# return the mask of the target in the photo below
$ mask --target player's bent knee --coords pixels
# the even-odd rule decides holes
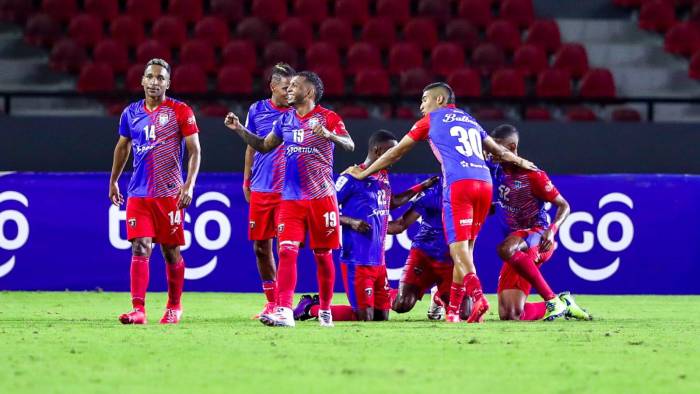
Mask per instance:
[[[150,239],[142,238],[137,238],[132,241],[132,254],[136,256],[150,256],[151,252],[151,243]]]
[[[314,249],[313,251],[314,255],[319,256],[323,256],[333,252],[330,250],[332,249],[324,248],[320,248],[318,249]]]
[[[411,295],[407,295],[405,296],[397,297],[393,310],[398,313],[405,313],[411,311],[415,305],[416,301],[415,296]]]
[[[497,248],[497,252],[499,256],[502,260],[506,261],[510,260],[513,255],[515,252],[513,245],[512,245],[507,242],[502,242]]]
[[[255,255],[260,259],[264,259],[268,258],[271,254],[271,246],[269,242],[267,241],[255,241],[253,246]]]

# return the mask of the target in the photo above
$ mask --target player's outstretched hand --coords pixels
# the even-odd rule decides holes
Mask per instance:
[[[124,201],[123,195],[120,192],[119,187],[117,183],[111,183],[109,189],[109,198],[113,205],[118,206],[122,205]]]
[[[363,180],[365,178],[362,173],[364,171],[358,166],[350,166],[352,167],[348,167],[345,171],[343,171],[341,175],[343,175],[347,174],[359,180]]]
[[[550,250],[554,243],[554,231],[551,230],[551,228],[547,228],[549,229],[545,230],[541,238],[539,248],[541,252],[546,252]]]
[[[178,209],[186,208],[191,204],[193,196],[193,188],[187,185],[183,185],[180,190],[178,197],[178,201],[177,203]]]
[[[538,169],[538,167],[533,163],[523,158],[521,158],[521,160],[516,164],[519,166],[525,169],[533,171],[537,171]]]
[[[356,231],[359,232],[364,233],[369,231],[373,228],[368,223],[362,220],[358,219],[354,219],[351,223],[351,228]]]
[[[239,119],[233,112],[229,112],[226,116],[224,122],[225,125],[229,128],[233,130],[237,130],[241,128],[241,124]]]

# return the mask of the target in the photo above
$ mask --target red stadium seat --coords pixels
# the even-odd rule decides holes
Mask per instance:
[[[258,18],[252,17],[243,19],[237,26],[236,31],[238,38],[250,40],[258,46],[263,46],[269,42],[271,34],[269,26],[264,22]]]
[[[85,0],[84,5],[85,12],[96,16],[100,18],[104,21],[108,21],[113,19],[119,15],[119,0]]]
[[[241,20],[244,16],[244,0],[211,0],[210,5],[210,14],[223,18],[226,22],[232,22]]]
[[[202,0],[168,0],[168,14],[180,17],[184,21],[190,23],[195,23],[201,19],[203,15],[203,7]]]
[[[668,30],[665,35],[664,48],[667,52],[685,56],[690,56],[698,50],[700,50],[700,28],[692,22],[679,22]]]
[[[313,37],[312,29],[309,23],[300,18],[293,17],[284,21],[278,28],[278,37],[295,48],[300,49],[305,49],[312,43]]]
[[[587,98],[607,98],[616,96],[616,89],[613,75],[608,69],[600,68],[593,68],[588,71],[581,80],[579,96]]]
[[[318,24],[324,21],[328,15],[328,0],[294,0],[294,15],[303,19],[308,23],[313,23]]]
[[[504,0],[500,7],[500,17],[512,21],[521,28],[527,28],[534,20],[534,8],[532,0]]]
[[[459,17],[464,18],[475,25],[481,28],[485,28],[492,21],[491,4],[490,0],[461,0],[460,2],[458,11]]]
[[[156,40],[152,39],[144,42],[139,45],[136,52],[137,62],[142,65],[146,63],[150,60],[154,58],[159,58],[171,62],[171,53],[169,49],[163,44]]]
[[[350,75],[355,75],[359,70],[367,68],[382,68],[381,55],[378,49],[371,44],[364,42],[359,42],[350,47],[347,53],[347,61],[345,69],[345,72]]]
[[[193,39],[184,43],[180,49],[179,62],[181,64],[196,64],[209,73],[216,71],[217,65],[216,55],[215,54],[214,49],[207,41],[199,39]]]
[[[394,23],[402,25],[406,23],[411,18],[410,5],[410,0],[378,0],[376,7],[376,15],[380,17],[386,17],[392,19]]]
[[[537,97],[555,98],[566,97],[570,97],[572,94],[571,81],[571,76],[566,70],[551,68],[542,71],[538,76],[536,84],[536,93]]]
[[[312,70],[324,67],[331,67],[340,68],[340,58],[337,49],[333,44],[326,42],[316,42],[309,47],[305,55],[307,68],[312,69]]]
[[[400,42],[391,47],[389,54],[389,65],[388,70],[391,75],[397,75],[407,70],[415,68],[422,68],[423,64],[423,55],[421,49],[413,43],[409,42]]]
[[[355,25],[361,25],[367,22],[369,16],[367,0],[336,0],[334,15],[344,19]]]
[[[449,2],[444,0],[420,0],[418,4],[418,15],[422,17],[428,17],[433,19],[438,23],[443,24],[451,18],[451,7]]]
[[[612,112],[611,116],[611,120],[615,122],[641,122],[642,120],[641,114],[636,110],[632,108],[627,108],[623,107],[621,108],[617,108]]]
[[[532,121],[550,121],[552,118],[551,113],[548,108],[545,107],[533,106],[526,108],[525,116],[525,120]]]
[[[354,43],[352,28],[350,24],[344,20],[339,18],[329,18],[322,22],[319,29],[319,36],[320,40],[332,43],[337,47],[344,50]]]
[[[381,69],[373,68],[375,69],[367,69],[361,70],[357,73],[353,90],[355,94],[366,96],[383,96],[385,97],[390,95],[390,84],[389,79],[385,71]]]
[[[50,46],[60,38],[62,34],[61,25],[48,14],[39,13],[32,16],[29,19],[24,30],[24,39],[28,44],[38,46]]]
[[[79,14],[72,18],[68,27],[68,35],[81,45],[91,47],[93,46],[102,39],[103,29],[103,25],[101,19],[91,14]]]
[[[283,22],[287,17],[287,4],[286,0],[253,0],[252,5],[252,16],[257,17],[266,22],[272,24],[278,24]]]
[[[35,13],[34,5],[32,0],[7,0],[3,1],[0,1],[0,20],[16,23],[23,26],[29,17],[30,16]]]
[[[114,90],[115,86],[115,81],[113,71],[109,65],[101,63],[91,63],[84,65],[77,80],[77,90],[81,93],[93,93],[110,92]]]
[[[362,106],[352,105],[344,105],[338,110],[338,114],[344,119],[365,119],[369,118],[369,113],[366,107]]]
[[[206,93],[208,90],[206,73],[201,67],[195,64],[184,64],[175,68],[171,80],[171,88],[173,92],[180,94],[197,94]]]
[[[496,20],[489,25],[486,32],[487,40],[497,45],[506,51],[511,53],[521,45],[520,33],[517,27],[514,23],[507,20]]]
[[[135,64],[130,67],[127,72],[126,77],[125,83],[127,91],[131,93],[143,93],[144,89],[142,85],[142,80],[145,68],[144,65],[139,64]]]
[[[463,67],[465,63],[465,58],[464,51],[458,44],[447,42],[441,42],[435,46],[431,53],[431,59],[432,71],[439,76],[446,76],[452,73],[453,71]]]
[[[224,46],[229,41],[229,29],[224,19],[216,16],[208,16],[198,22],[195,26],[194,34],[195,38],[201,39],[205,40],[215,47],[220,48]]]
[[[222,67],[218,72],[217,81],[217,92],[225,94],[251,94],[253,91],[253,79],[251,73],[245,67],[238,65],[231,64]]]
[[[495,107],[478,107],[472,114],[477,120],[490,121],[500,121],[505,119],[505,114],[503,109]]]
[[[396,107],[396,112],[394,116],[395,118],[400,119],[406,119],[415,120],[417,116],[415,106],[401,106],[397,108]],[[391,114],[389,114],[385,116],[387,117],[387,118],[391,116]]]
[[[453,89],[456,96],[461,97],[481,97],[481,78],[478,71],[470,68],[462,68],[452,72],[447,78],[447,82]]]
[[[203,116],[210,117],[219,117],[217,118],[225,117],[230,110],[226,105],[219,103],[207,103],[199,107],[199,111]]]
[[[124,73],[129,69],[130,64],[127,47],[120,41],[112,39],[104,39],[96,45],[93,51],[93,60],[98,63],[102,63],[109,64],[116,73]]]
[[[491,77],[491,95],[495,97],[524,97],[526,94],[526,87],[524,78],[521,72],[515,69],[501,69],[494,72]]]
[[[68,38],[64,38],[58,42],[52,47],[49,60],[49,64],[52,69],[62,72],[76,72],[80,71],[83,65],[87,60],[87,54],[83,46],[82,46],[72,39]]]
[[[134,47],[140,44],[144,39],[144,27],[142,23],[131,15],[120,15],[111,21],[110,28],[110,36],[114,39],[120,41],[126,45]]]
[[[329,96],[341,96],[345,94],[345,85],[343,73],[339,67],[326,66],[318,68],[312,70],[317,73],[323,82],[324,88],[324,97]]]
[[[586,122],[597,121],[597,117],[595,113],[589,108],[582,106],[576,106],[568,109],[566,114],[568,121],[579,122]]]
[[[652,0],[644,3],[641,8],[639,15],[638,25],[642,29],[660,32],[664,32],[665,31],[676,23],[675,6],[667,1],[661,0]]]
[[[526,76],[531,76],[537,74],[548,67],[548,60],[545,51],[541,46],[533,44],[525,44],[516,50],[513,61],[513,65],[518,69]]]
[[[403,29],[404,40],[413,42],[423,49],[431,49],[438,43],[438,34],[435,22],[428,18],[415,18],[406,23]]]
[[[42,0],[41,9],[42,12],[50,15],[54,19],[61,22],[68,22],[71,18],[77,14],[78,10],[77,0]]]
[[[689,71],[688,72],[688,76],[693,79],[699,80],[700,78],[700,51],[697,51],[692,57],[690,61]]]
[[[148,21],[153,22],[161,16],[161,1],[127,0],[126,7],[126,14],[131,15],[138,19],[142,21]]]
[[[284,62],[289,64],[296,69],[298,65],[298,53],[294,48],[284,41],[275,41],[270,43],[265,47],[263,55],[264,65],[271,66],[279,62]]]
[[[555,20],[547,19],[535,20],[528,31],[525,41],[528,44],[533,44],[541,46],[546,51],[551,53],[557,51],[561,45],[561,37],[559,28],[557,23]]]
[[[257,57],[254,42],[247,40],[232,40],[222,49],[222,63],[227,65],[232,64],[239,65],[246,69],[250,73],[254,72],[257,68]]]
[[[575,43],[567,43],[562,45],[560,49],[556,53],[553,65],[554,68],[562,69],[568,71],[574,78],[580,78],[588,69],[588,59],[586,49],[581,44]]]
[[[182,45],[187,40],[187,29],[183,20],[176,16],[169,15],[165,15],[156,20],[153,26],[152,36],[165,45],[170,48],[174,48]]]
[[[422,68],[414,68],[400,73],[399,90],[401,96],[412,97],[420,96],[424,87],[433,82],[435,82],[431,74]]]
[[[475,48],[480,41],[478,28],[473,24],[468,21],[461,19],[454,19],[447,23],[445,32],[447,41],[456,43],[467,50],[471,50]]]
[[[489,75],[494,71],[502,67],[505,63],[505,55],[502,49],[492,43],[487,43],[481,44],[475,48],[472,54],[472,65],[480,71],[484,75]]]
[[[688,20],[697,24],[700,23],[700,2],[696,2],[698,3],[694,4],[689,15]]]
[[[393,45],[396,40],[396,36],[395,27],[393,23],[390,19],[386,18],[377,17],[368,20],[363,26],[361,36],[362,40],[370,43],[382,49],[388,48]]]

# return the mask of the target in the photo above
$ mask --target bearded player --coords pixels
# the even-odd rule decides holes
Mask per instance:
[[[292,78],[288,90],[288,102],[293,109],[283,114],[273,125],[272,131],[263,138],[247,130],[232,112],[226,116],[225,125],[234,131],[250,146],[259,152],[267,153],[284,143],[285,155],[285,166],[284,183],[280,206],[278,232],[279,254],[277,307],[275,313],[260,315],[261,322],[270,326],[295,326],[292,307],[297,272],[296,266],[300,244],[304,241],[308,229],[309,243],[316,261],[320,303],[319,320],[321,326],[333,327],[330,308],[335,277],[332,250],[339,248],[339,213],[333,179],[333,151],[336,144],[348,151],[354,150],[354,144],[341,118],[335,113],[317,104],[323,96],[323,82],[314,72],[303,71]]]
[[[555,295],[538,268],[551,257],[556,247],[555,234],[570,212],[570,206],[553,184],[545,172],[540,170],[532,171],[522,169],[509,163],[495,164],[491,168],[497,192],[496,208],[509,233],[498,247],[498,254],[504,262],[499,278],[498,289],[499,316],[501,320],[541,320],[550,321],[562,317],[590,320],[590,315],[578,306],[571,295],[567,292]],[[519,134],[516,128],[510,125],[501,125],[492,131],[491,138],[514,154],[518,154]],[[535,288],[545,302],[526,302],[531,286]],[[556,208],[556,215],[551,224],[545,209],[545,203],[552,203]]]
[[[253,246],[258,270],[267,302],[263,310],[259,315],[274,312],[277,288],[276,281],[276,267],[273,252],[273,240],[275,236],[284,175],[284,147],[282,145],[267,153],[256,152],[250,145],[246,148],[243,188],[245,198],[250,203],[249,214],[249,239],[253,241]],[[271,131],[273,122],[289,109],[287,98],[287,88],[296,71],[286,63],[279,63],[273,66],[270,83],[271,97],[251,104],[246,120],[246,128],[251,132],[263,138]]]
[[[184,103],[165,96],[170,84],[170,65],[162,59],[152,59],[147,63],[142,80],[146,98],[133,103],[125,108],[120,118],[119,131],[120,136],[115,148],[109,188],[109,197],[114,206],[120,206],[124,200],[118,185],[118,179],[122,173],[132,148],[134,156],[134,171],[129,184],[126,212],[127,237],[132,245],[130,284],[133,310],[118,317],[123,324],[146,324],[145,298],[149,277],[149,261],[152,243],[159,243],[165,260],[168,288],[168,300],[165,313],[159,323],[177,324],[182,316],[181,298],[184,282],[185,264],[180,252],[180,246],[185,244],[183,226],[184,210],[191,202],[200,164],[201,155],[196,121],[191,108]],[[182,180],[182,163],[185,145],[189,157],[186,181]]]
[[[443,176],[443,222],[454,266],[446,322],[460,322],[460,307],[466,294],[472,299],[473,306],[467,322],[481,322],[489,306],[476,273],[473,257],[475,240],[491,206],[491,177],[484,159],[483,149],[505,162],[514,163],[524,168],[535,169],[534,164],[519,157],[496,143],[470,115],[455,107],[455,97],[452,89],[447,83],[437,82],[424,87],[420,109],[424,115],[402,139],[397,146],[391,149],[365,170],[355,166],[346,171],[361,180],[395,163],[420,141],[429,140],[435,156],[441,164]]]

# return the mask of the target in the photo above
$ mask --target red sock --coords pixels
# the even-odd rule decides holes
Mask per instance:
[[[276,281],[272,280],[273,281],[263,281],[262,284],[262,288],[268,303],[277,301],[276,300],[277,294],[277,285]]]
[[[395,301],[395,300],[398,296],[398,289],[393,289],[389,290],[389,305],[393,305]]]
[[[167,308],[179,308],[184,285],[184,280],[185,266],[184,259],[181,258],[176,264],[166,264],[166,273],[168,285],[168,299]]]
[[[483,291],[480,282],[479,278],[477,277],[475,273],[468,273],[464,279],[464,285],[466,290],[466,294],[470,297],[475,301],[475,300],[483,295]]]
[[[320,309],[326,310],[330,308],[333,295],[333,290],[335,278],[335,267],[333,261],[332,251],[329,249],[313,250],[317,266],[317,275],[319,290],[319,295]]]
[[[520,275],[528,281],[537,291],[540,296],[546,301],[555,297],[555,295],[545,280],[534,262],[533,257],[520,251],[517,251],[508,262],[516,271]]]
[[[546,302],[538,302],[536,303],[525,303],[524,308],[520,316],[520,320],[540,320],[544,317],[546,310]]]
[[[357,315],[350,306],[346,305],[332,305],[330,308],[334,321],[357,321]],[[315,305],[310,308],[310,316],[318,317],[318,311],[321,309],[319,305]]]
[[[132,256],[130,272],[130,285],[132,301],[132,305],[134,309],[145,310],[145,298],[149,280],[149,256]]]
[[[447,310],[448,313],[458,313],[464,297],[465,293],[465,287],[459,284],[453,282],[450,289],[450,297],[449,304]]]
[[[297,280],[297,260],[299,249],[297,245],[290,243],[285,243],[279,247],[279,263],[277,275],[277,306],[292,308],[294,292]]]

